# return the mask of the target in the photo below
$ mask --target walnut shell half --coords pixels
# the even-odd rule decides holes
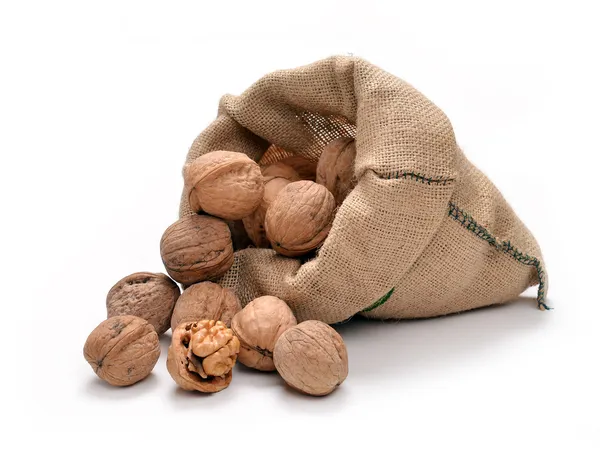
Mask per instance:
[[[167,276],[161,273],[138,272],[130,275],[117,282],[110,290],[106,298],[107,316],[111,317],[121,315],[134,315],[144,319],[150,323],[160,335],[169,329],[171,315],[176,302],[180,295],[180,290],[177,284]]]
[[[316,175],[316,182],[326,187],[333,194],[338,206],[341,204],[354,187],[356,183],[354,172],[354,163],[356,155],[355,141],[351,138],[340,138],[332,141],[326,145],[320,158],[318,163]]]
[[[144,319],[130,315],[112,317],[99,324],[88,337],[84,346],[84,357],[98,376],[110,384],[117,386],[127,386],[135,383],[147,377],[154,367],[160,355],[160,346],[158,336],[153,326]]]
[[[168,351],[167,368],[171,376],[180,387],[186,390],[194,390],[207,393],[213,393],[225,389],[230,383],[232,379],[232,369],[235,364],[239,350],[239,341],[223,322],[211,320],[204,320],[197,322],[182,323],[173,330],[172,341]]]
[[[348,359],[346,347],[340,335],[331,327],[323,322],[311,320],[303,322],[298,325],[287,330],[281,335],[275,346],[273,358],[276,369],[289,386],[305,393],[316,396],[327,395],[337,388],[346,378],[348,374]]]
[[[240,311],[242,307],[238,297],[231,289],[222,287],[215,283],[207,281],[192,285],[183,291],[176,304],[171,319],[171,328],[174,330],[180,323],[199,321],[205,319],[222,321],[228,328],[235,314]]]
[[[331,227],[336,208],[334,196],[323,186],[311,181],[297,181],[289,184],[282,189],[268,208],[265,218],[265,232],[274,250],[283,255],[293,257],[305,254],[316,248],[325,240]]]
[[[161,257],[168,274],[176,281],[186,285],[217,278],[224,274],[232,266],[234,258],[230,230],[224,221],[210,216],[202,215],[190,215],[182,218],[167,228],[162,237],[160,244]]]
[[[263,180],[259,165],[243,153],[223,151],[214,151],[201,156],[184,167],[184,181],[190,207],[195,212],[203,210],[209,214],[229,220],[238,220],[252,213],[259,206],[263,191]]]
[[[296,319],[288,305],[282,300],[273,296],[263,296],[253,300],[233,318],[231,328],[240,341],[239,361],[246,366],[263,371],[270,371],[275,370],[272,357],[275,343],[283,332],[297,324]]]

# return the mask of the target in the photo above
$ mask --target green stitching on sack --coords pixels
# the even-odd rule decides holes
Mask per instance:
[[[373,310],[385,303],[392,295],[395,289],[396,288],[392,288],[390,291],[383,296],[368,307],[362,310],[361,312],[368,312]]]
[[[423,175],[413,172],[396,172],[394,173],[390,173],[379,175],[380,178],[389,180],[394,179],[409,179],[426,184],[440,184],[444,185],[455,180],[451,178],[443,178],[441,177],[437,178],[427,177]]]
[[[463,210],[459,208],[453,203],[449,203],[448,215],[474,234],[481,239],[487,242],[493,247],[502,252],[510,256],[517,261],[523,264],[535,267],[538,276],[539,282],[537,300],[538,305],[541,309],[548,310],[552,309],[545,304],[545,295],[546,279],[545,272],[539,259],[524,253],[520,251],[512,245],[510,241],[501,241],[497,239],[484,227],[480,225],[467,213]]]

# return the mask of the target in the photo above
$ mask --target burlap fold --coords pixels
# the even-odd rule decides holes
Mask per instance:
[[[356,138],[357,155],[355,169],[358,184],[339,208],[330,233],[315,258],[302,264],[300,260],[285,258],[266,248],[237,251],[233,267],[219,282],[236,290],[243,304],[262,294],[276,295],[289,303],[300,321],[314,318],[329,323],[341,322],[358,313],[374,318],[410,318],[435,316],[510,301],[530,286],[539,284],[537,304],[545,310],[546,277],[541,253],[536,241],[488,178],[472,165],[457,146],[452,126],[443,112],[408,83],[357,57],[333,57],[299,68],[274,72],[263,77],[239,96],[225,95],[221,100],[217,119],[197,137],[188,153],[186,163],[214,149],[244,152],[256,161],[271,162],[291,154],[317,160],[325,143],[342,135]],[[180,216],[191,212],[182,193]]]

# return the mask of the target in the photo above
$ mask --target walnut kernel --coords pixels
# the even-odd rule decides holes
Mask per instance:
[[[175,328],[167,359],[167,368],[171,376],[180,387],[186,390],[194,390],[207,393],[217,392],[228,387],[232,379],[232,369],[235,364],[239,350],[239,340],[223,322],[212,320],[200,320],[202,321],[182,323]]]

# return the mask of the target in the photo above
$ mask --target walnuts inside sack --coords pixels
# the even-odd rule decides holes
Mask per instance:
[[[240,339],[240,351],[238,359],[244,365],[263,371],[270,371],[275,370],[272,357],[275,344],[282,333],[297,324],[296,320],[289,306],[282,300],[273,296],[262,296],[251,301],[247,306],[234,316],[231,327],[234,333]]]
[[[197,322],[191,322],[183,323],[176,327],[173,333],[172,341],[168,351],[167,368],[171,376],[180,387],[186,390],[194,390],[207,393],[213,393],[225,389],[230,383],[232,379],[232,370],[235,364],[240,345],[237,337],[233,333],[223,322],[211,320],[204,320]]]
[[[263,179],[259,165],[243,153],[223,151],[214,151],[201,156],[184,167],[184,182],[190,208],[195,212],[204,211],[209,214],[228,220],[238,220],[249,215],[259,206],[263,193]]]
[[[298,325],[287,330],[281,335],[275,346],[273,357],[276,369],[289,386],[304,393],[316,396],[327,395],[337,388],[346,378],[348,374],[348,357],[346,347],[340,335],[331,326],[319,321],[312,320],[303,322]]]
[[[335,213],[336,206],[334,197],[325,187],[311,181],[298,181],[285,186],[278,194],[267,210],[265,218],[265,232],[274,250],[283,255],[294,257],[303,255],[318,247],[326,238],[331,227]]]
[[[150,323],[160,335],[169,329],[171,316],[176,302],[180,295],[180,290],[177,284],[167,276],[161,273],[138,272],[125,277],[116,283],[110,290],[106,299],[107,317],[122,315],[134,315],[144,319]]]
[[[229,227],[224,221],[210,216],[202,215],[190,215],[182,218],[167,228],[162,237],[160,244],[161,255],[163,263],[169,275],[176,281],[186,285],[217,278],[224,274],[232,266],[234,258],[232,242]]]
[[[222,287],[215,283],[209,281],[192,285],[184,290],[176,303],[171,320],[171,327],[173,330],[180,324],[186,322],[192,322],[206,319],[211,320],[219,320],[229,327],[235,314],[241,310],[241,304],[238,297],[231,289]]]
[[[260,205],[251,215],[246,217],[242,220],[247,233],[257,248],[270,248],[270,243],[266,236],[264,225],[265,218],[267,210],[281,190],[291,182],[287,178],[277,177],[271,176],[265,179],[265,185],[263,198]]]
[[[301,180],[306,180],[315,181],[316,178],[317,162],[300,156],[290,156],[282,159],[277,163],[285,164],[292,167],[299,175]]]
[[[160,355],[160,346],[158,336],[153,326],[141,318],[129,315],[111,317],[99,324],[88,337],[84,346],[84,357],[98,376],[110,384],[117,386],[126,386],[131,385],[147,377],[154,367]]]
[[[355,141],[351,138],[340,138],[332,141],[326,145],[320,158],[318,163],[316,175],[316,182],[326,187],[333,194],[338,206],[341,204],[354,187],[356,183],[354,175],[354,163],[356,155],[356,150]]]

